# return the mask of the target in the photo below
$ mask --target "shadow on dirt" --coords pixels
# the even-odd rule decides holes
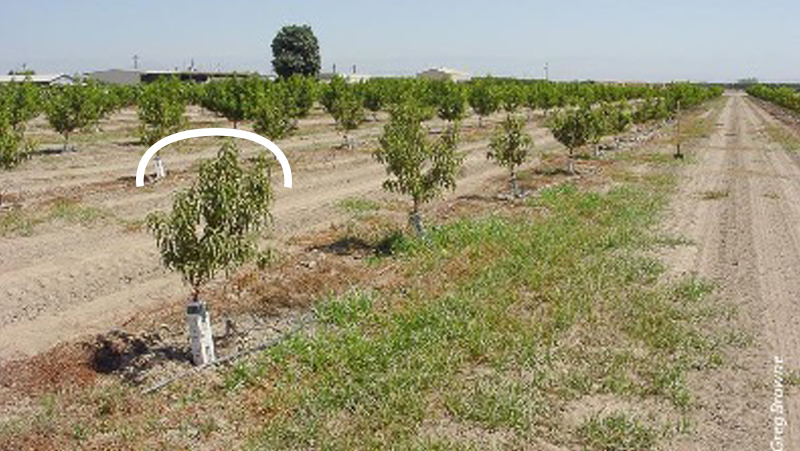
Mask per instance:
[[[71,148],[65,149],[62,147],[57,147],[55,148],[45,148],[33,150],[28,154],[31,156],[44,156],[51,155],[72,154],[77,152],[77,148]]]
[[[566,176],[570,176],[574,175],[566,169],[562,167],[544,167],[540,168],[536,168],[531,171],[534,175],[552,176],[556,176],[561,175]]]
[[[154,366],[165,361],[173,361],[181,363],[191,363],[191,354],[188,349],[169,344],[165,344],[157,333],[145,333],[139,336],[129,334],[122,331],[115,330],[103,335],[98,335],[93,342],[85,344],[90,352],[90,364],[93,370],[102,374],[116,374],[122,376],[126,381],[137,384],[142,382],[148,370]]]
[[[309,247],[308,251],[318,251],[339,256],[388,256],[394,254],[397,247],[405,238],[401,232],[393,232],[377,242],[369,242],[361,238],[349,236],[342,237],[330,243]]]

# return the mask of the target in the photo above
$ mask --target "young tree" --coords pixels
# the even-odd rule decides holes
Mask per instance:
[[[356,129],[364,121],[365,117],[361,101],[355,93],[351,92],[338,100],[334,110],[334,118],[339,128],[343,131],[345,146],[352,149],[355,145],[354,141],[349,138],[349,132]]]
[[[600,155],[600,148],[599,144],[602,137],[610,133],[611,133],[611,124],[607,109],[609,104],[603,103],[601,105],[595,108],[589,105],[584,106],[590,113],[587,119],[588,121],[588,127],[589,141],[592,145],[593,151],[596,157]]]
[[[41,111],[42,94],[39,88],[29,81],[15,82],[8,83],[0,89],[0,110],[4,110],[7,114],[7,120],[13,128],[24,131],[26,122],[37,116]]]
[[[606,110],[607,119],[611,132],[615,134],[621,134],[625,132],[632,122],[632,117],[631,112],[626,102],[622,101],[613,104],[609,104]]]
[[[490,142],[490,146],[491,150],[487,153],[487,158],[493,159],[499,164],[509,169],[510,173],[510,182],[512,195],[516,197],[523,197],[518,185],[517,170],[526,161],[529,152],[533,146],[533,140],[531,136],[524,131],[526,121],[522,118],[508,115],[503,122],[499,125],[495,134]]]
[[[508,113],[516,113],[520,106],[524,104],[525,100],[525,92],[523,91],[523,87],[516,83],[508,83],[502,88],[501,102],[503,109]]]
[[[100,92],[95,85],[89,84],[85,85],[70,85],[51,88],[48,93],[48,97],[44,107],[48,121],[53,128],[64,137],[64,151],[68,150],[69,136],[75,131],[94,124],[99,120],[102,100]]]
[[[226,80],[214,81],[205,85],[200,95],[200,105],[213,112],[223,116],[233,123],[233,129],[238,128],[238,123],[246,119],[253,106],[253,99],[257,96],[263,82],[256,77],[243,78],[235,77]]]
[[[574,110],[561,112],[551,120],[549,125],[554,136],[558,141],[568,149],[568,173],[575,174],[573,155],[575,150],[586,145],[590,141],[592,131],[591,118],[592,112],[587,108],[583,107]]]
[[[365,119],[362,100],[359,95],[355,86],[349,84],[341,77],[335,77],[322,93],[321,102],[326,109],[332,116],[336,122],[338,128],[343,131],[345,147],[351,148],[352,144],[348,136],[348,132],[357,128]]]
[[[171,213],[159,212],[148,215],[147,220],[149,228],[155,236],[161,255],[163,264],[168,268],[180,272],[185,282],[192,286],[192,303],[199,302],[199,294],[202,287],[220,272],[230,273],[254,256],[257,250],[257,237],[260,230],[269,220],[272,194],[268,159],[264,153],[260,154],[252,167],[246,168],[241,165],[237,148],[232,140],[227,140],[220,150],[216,159],[204,162],[201,166],[198,179],[189,189],[176,193]]]
[[[22,130],[18,127],[14,127],[6,112],[0,109],[0,168],[6,169],[10,169],[22,162],[28,156],[29,150],[24,140]]]
[[[614,135],[615,148],[619,147],[619,135],[624,134],[632,122],[632,115],[626,101],[619,102],[603,104],[601,108],[602,108],[605,118],[605,122],[607,126],[607,132]]]
[[[368,81],[359,85],[363,99],[364,107],[369,110],[372,114],[374,121],[377,121],[377,113],[385,107],[386,101],[386,96],[384,87],[375,81]]]
[[[318,88],[316,80],[313,77],[296,74],[288,78],[281,80],[281,84],[285,89],[286,96],[285,99],[288,103],[291,117],[297,119],[306,117],[311,110],[317,98]]]
[[[272,65],[275,72],[280,78],[287,78],[297,74],[309,76],[318,76],[321,65],[319,43],[310,26],[306,25],[287,25],[280,30],[272,41],[271,47],[273,55]]]
[[[464,89],[459,85],[451,81],[442,81],[440,82],[435,82],[432,86],[434,96],[437,108],[437,115],[442,119],[450,122],[450,128],[453,128],[453,123],[462,119],[466,112],[467,99]]]
[[[483,128],[483,118],[492,114],[498,110],[499,106],[499,97],[497,89],[488,81],[485,80],[475,81],[470,90],[468,98],[469,104],[478,116],[479,127]]]
[[[281,139],[289,134],[293,127],[292,119],[289,102],[285,99],[286,95],[284,91],[275,86],[269,86],[258,93],[255,102],[254,110],[250,116],[253,121],[253,125],[255,132],[271,140]]]
[[[456,184],[456,176],[464,157],[456,153],[458,130],[457,126],[452,127],[436,141],[429,140],[426,130],[422,128],[419,109],[412,105],[398,105],[392,109],[390,122],[385,125],[383,135],[379,138],[380,148],[374,152],[374,157],[386,167],[387,174],[394,177],[383,182],[383,188],[388,191],[404,194],[411,197],[413,205],[409,220],[418,236],[424,232],[419,210],[421,205],[433,199],[445,189],[454,189]]]
[[[145,86],[139,96],[139,102],[138,115],[141,122],[140,129],[140,135],[143,143],[147,146],[151,146],[161,139],[181,130],[185,123],[185,110],[187,102],[187,96],[182,82],[175,78],[158,81]]]
[[[563,97],[559,95],[557,84],[550,82],[541,82],[535,84],[531,94],[535,100],[531,99],[529,105],[535,104],[538,107],[544,109],[544,115],[548,116],[550,110],[555,107],[561,106],[565,103]]]

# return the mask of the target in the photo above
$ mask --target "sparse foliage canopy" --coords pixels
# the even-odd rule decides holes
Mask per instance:
[[[384,128],[383,135],[379,138],[380,148],[374,152],[375,158],[386,166],[387,175],[393,176],[382,184],[385,190],[411,196],[413,203],[412,220],[418,233],[423,230],[419,218],[419,207],[424,203],[430,201],[446,189],[454,189],[456,184],[456,176],[464,158],[456,152],[458,131],[458,126],[452,127],[438,139],[434,141],[427,137],[427,133],[421,124],[419,111],[412,105],[399,105],[393,108],[390,121]]]
[[[511,180],[511,186],[513,195],[520,196],[517,179],[517,171],[518,167],[524,164],[533,145],[533,140],[531,136],[524,131],[525,123],[524,118],[508,115],[505,119],[498,127],[498,129],[490,142],[490,150],[487,154],[487,158],[495,160],[500,165],[509,169]]]
[[[143,143],[147,146],[151,146],[161,139],[181,130],[185,123],[185,109],[188,99],[185,87],[178,79],[173,78],[148,84],[140,93],[138,115],[141,122],[140,133]]]
[[[226,141],[215,159],[202,164],[198,179],[192,187],[176,194],[172,211],[168,213],[161,212],[150,214],[147,219],[149,228],[155,235],[165,267],[181,272],[184,280],[192,286],[196,294],[200,287],[220,271],[230,272],[253,256],[257,248],[257,233],[269,218],[269,210],[272,200],[269,164],[267,157],[262,153],[251,167],[242,167],[238,150],[232,141]]]

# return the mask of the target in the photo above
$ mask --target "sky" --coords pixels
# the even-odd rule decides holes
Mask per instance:
[[[294,23],[311,25],[320,42],[323,70],[351,71],[354,64],[359,73],[378,75],[411,75],[430,67],[449,66],[472,74],[542,78],[547,63],[551,79],[729,81],[752,76],[764,81],[800,81],[800,0],[615,0],[481,0],[410,0],[389,2],[374,0],[231,0],[227,1],[193,0],[69,0],[0,0],[0,73],[21,69],[24,64],[40,73],[66,72],[73,73],[112,68],[133,68],[133,55],[139,55],[140,69],[185,69],[193,61],[200,70],[254,70],[271,73],[270,42],[281,26]]]

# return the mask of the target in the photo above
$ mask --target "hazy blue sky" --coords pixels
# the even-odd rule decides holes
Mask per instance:
[[[533,1],[511,0],[413,0],[386,2],[359,0],[235,0],[231,1],[81,0],[0,0],[0,72],[20,68],[23,63],[40,72],[72,72],[115,67],[132,67],[132,55],[139,54],[142,68],[155,69],[184,68],[193,57],[200,68],[271,71],[269,43],[282,24],[310,23],[320,40],[325,71],[335,62],[340,70],[357,65],[359,72],[375,74],[410,74],[430,66],[452,66],[472,73],[542,77],[544,63],[549,61],[551,77],[557,79],[731,80],[752,75],[764,80],[800,80],[800,0],[621,0],[615,1],[589,0]]]

